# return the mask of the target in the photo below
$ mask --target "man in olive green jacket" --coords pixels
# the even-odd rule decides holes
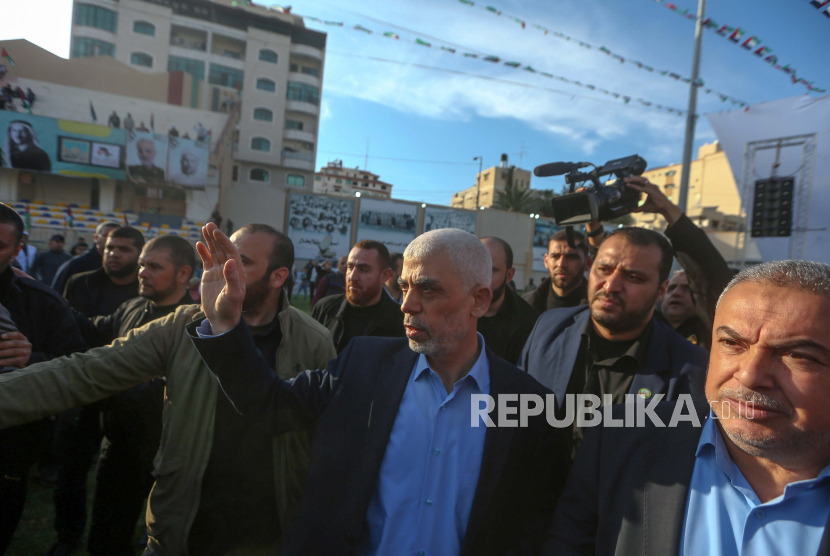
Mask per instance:
[[[188,548],[190,531],[200,507],[203,478],[211,457],[219,385],[190,341],[186,329],[197,327],[205,317],[199,306],[181,306],[174,313],[136,329],[108,346],[30,366],[24,369],[0,375],[0,428],[5,428],[96,401],[157,376],[166,376],[166,386],[161,445],[154,461],[156,481],[149,498],[146,518],[150,536],[146,556],[197,556]],[[246,273],[247,293],[256,303],[245,316],[246,322],[273,305],[280,334],[273,369],[280,378],[291,379],[304,369],[324,368],[336,355],[329,332],[309,316],[290,306],[282,285],[293,263],[293,246],[285,235],[255,224],[253,231],[245,228],[234,234],[233,239],[247,254]],[[298,508],[309,460],[310,444],[308,435],[291,433],[266,440],[272,444],[276,505],[279,521],[273,528],[284,534],[288,531]],[[279,541],[267,546],[237,546],[223,554],[253,556],[278,554]],[[274,248],[262,248],[265,239],[274,242]],[[267,323],[250,321],[251,327]]]

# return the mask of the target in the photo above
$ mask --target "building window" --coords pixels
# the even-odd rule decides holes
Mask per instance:
[[[209,83],[237,89],[237,90],[241,90],[243,85],[244,75],[243,71],[215,64],[210,64],[209,75]]]
[[[299,71],[299,67],[298,64],[294,63],[290,63],[290,70],[291,72],[295,72]]]
[[[262,90],[269,92],[275,92],[276,88],[275,82],[269,79],[261,78],[257,79],[256,86],[257,89]]]
[[[262,121],[271,122],[273,121],[273,113],[271,110],[264,108],[256,108],[253,115],[254,119]]]
[[[238,165],[234,165],[232,169],[232,181],[236,182],[237,180],[238,182]]]
[[[149,22],[141,21],[135,21],[133,26],[133,30],[135,33],[148,35],[149,36],[155,36],[155,26]]]
[[[381,189],[385,191],[386,189],[386,185],[381,185]]]
[[[304,187],[305,181],[304,176],[295,174],[289,174],[287,177],[287,185],[291,187]]]
[[[338,178],[338,179],[335,180],[337,184],[338,183],[342,183],[342,180]]]
[[[317,181],[321,180],[321,176],[317,175],[315,176],[315,180],[317,180]]]
[[[144,53],[140,53],[136,52],[131,54],[131,64],[151,68],[153,64],[152,57]]]
[[[269,152],[271,148],[271,143],[268,139],[256,137],[252,139],[251,146],[252,150],[262,151]]]
[[[85,37],[73,37],[71,53],[71,57],[75,58],[101,56],[107,56],[114,57],[115,45],[102,41]]]
[[[98,6],[87,4],[77,4],[75,13],[74,24],[81,26],[92,27],[115,33],[117,26],[117,13],[111,10]]]
[[[288,129],[303,130],[303,122],[299,121],[291,120],[286,120],[285,123],[285,128]]]
[[[198,80],[204,80],[205,74],[205,66],[204,62],[187,58],[174,56],[169,56],[167,72],[182,71],[191,75]]]
[[[269,182],[269,174],[267,170],[259,168],[252,168],[249,173],[249,177],[250,181],[265,182]]]
[[[314,68],[303,66],[301,71],[305,74],[311,75],[315,77],[319,77],[319,70],[316,68]]]
[[[271,50],[263,49],[259,51],[259,60],[264,61],[275,64],[278,63],[278,57],[277,53]]]
[[[319,89],[316,87],[302,83],[292,82],[288,82],[287,93],[287,100],[299,101],[319,105]]]

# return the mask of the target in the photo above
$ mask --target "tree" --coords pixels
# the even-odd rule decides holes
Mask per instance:
[[[533,192],[528,188],[520,188],[509,185],[502,191],[497,189],[494,207],[503,210],[528,214],[533,213],[537,205],[537,200]]]

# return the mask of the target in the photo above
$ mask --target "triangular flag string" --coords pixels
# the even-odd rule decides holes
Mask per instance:
[[[645,71],[652,73],[656,72],[663,76],[667,76],[673,79],[676,74],[667,70],[657,70],[653,67],[646,65],[639,61],[628,58],[611,51],[609,48],[603,45],[598,47],[589,43],[569,36],[563,33],[551,30],[539,24],[530,25],[535,29],[543,32],[546,36],[549,34],[554,37],[565,41],[577,43],[579,46],[589,50],[597,50],[616,60],[621,64],[631,64]],[[526,29],[525,20],[516,16],[501,11],[491,6],[476,5],[475,1],[467,0],[459,0],[460,3],[472,7],[477,7],[500,16],[507,17],[515,21],[523,23],[522,27]],[[746,102],[727,95],[731,99],[741,106],[746,106]],[[679,74],[676,80],[683,79],[685,83],[691,83],[691,78],[682,78]],[[713,89],[710,94],[717,93]],[[736,31],[732,28],[729,32]]]

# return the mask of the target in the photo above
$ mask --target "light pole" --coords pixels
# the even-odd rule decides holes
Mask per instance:
[[[677,206],[685,213],[687,209],[687,204],[692,153],[696,120],[696,102],[699,72],[701,47],[703,32],[703,22],[705,10],[706,0],[699,0],[696,23],[693,62],[687,114],[686,127],[681,175],[680,187]]]
[[[479,160],[479,172],[476,181],[477,187],[476,204],[475,209],[479,211],[480,205],[480,180],[482,169],[483,160],[481,156],[478,156],[473,158],[474,161]]]

